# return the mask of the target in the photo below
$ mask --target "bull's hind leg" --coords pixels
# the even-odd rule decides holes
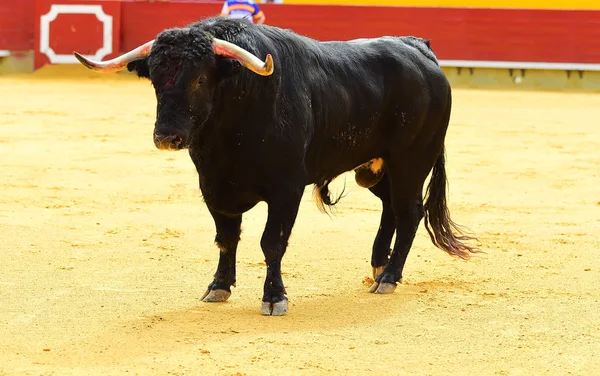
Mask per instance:
[[[281,273],[281,261],[287,247],[289,238],[296,218],[303,191],[304,186],[300,185],[297,189],[290,192],[279,192],[275,198],[267,201],[268,205],[268,216],[266,226],[261,239],[261,247],[263,251],[267,268],[267,273],[264,285],[264,294],[262,300],[261,314],[276,316],[285,315],[288,311],[288,300],[282,278]]]
[[[220,255],[219,262],[216,273],[214,275],[214,279],[201,299],[206,302],[222,302],[227,300],[231,294],[230,286],[235,285],[236,279],[236,253],[241,231],[241,224],[242,216],[227,216],[209,209],[212,216],[215,222],[217,235],[216,233],[215,242],[220,250]]]
[[[374,292],[383,294],[393,292],[396,287],[396,283],[402,279],[402,274],[405,263],[413,242],[418,226],[424,215],[422,192],[423,185],[430,168],[427,158],[421,159],[411,154],[402,156],[395,161],[386,162],[386,174],[390,182],[390,195],[395,223],[396,237],[390,259],[382,272],[376,279],[377,287]]]
[[[383,271],[388,262],[391,250],[390,247],[395,230],[395,221],[394,212],[391,204],[390,187],[389,181],[385,173],[379,182],[375,185],[369,188],[372,193],[381,199],[383,208],[379,229],[375,238],[372,250],[371,264],[373,271],[373,278],[376,279]],[[379,284],[376,282],[370,287],[369,292],[375,292]]]

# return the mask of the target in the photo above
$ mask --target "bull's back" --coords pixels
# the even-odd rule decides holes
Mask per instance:
[[[433,54],[426,56],[420,49],[404,42],[401,38],[386,37],[374,39],[363,39],[347,42],[328,42],[319,44],[319,53],[312,57],[307,73],[309,77],[314,127],[314,136],[309,149],[307,161],[317,180],[327,175],[335,175],[351,169],[373,158],[382,156],[390,147],[402,147],[402,140],[411,140],[418,131],[419,118],[431,104],[431,97],[439,95],[431,91],[443,91],[445,77],[439,68]]]

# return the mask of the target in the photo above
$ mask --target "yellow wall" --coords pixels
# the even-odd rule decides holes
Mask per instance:
[[[541,9],[587,9],[600,10],[600,0],[531,0],[283,0],[284,3],[289,4],[353,5],[367,5],[374,6],[378,5],[393,6],[410,6],[445,7],[462,7],[485,8],[518,8]]]

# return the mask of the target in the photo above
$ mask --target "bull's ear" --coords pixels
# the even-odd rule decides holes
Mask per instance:
[[[127,69],[131,72],[135,71],[137,73],[138,77],[145,78],[149,78],[148,58],[144,58],[140,59],[137,59],[132,61],[127,64]]]
[[[226,78],[238,74],[244,67],[235,59],[221,57],[217,59],[218,73],[221,78]]]

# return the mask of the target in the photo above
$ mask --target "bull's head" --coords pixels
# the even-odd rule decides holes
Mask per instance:
[[[101,72],[116,72],[126,68],[130,71],[136,71],[138,76],[149,78],[154,86],[157,100],[157,116],[153,135],[156,148],[167,150],[176,150],[188,147],[194,126],[204,122],[208,117],[212,109],[212,99],[217,82],[223,74],[230,74],[239,64],[235,63],[234,59],[253,72],[265,76],[271,75],[273,71],[273,61],[271,55],[267,55],[264,62],[246,50],[234,44],[212,37],[198,29],[185,28],[165,30],[155,39],[113,60],[102,62],[91,61],[76,52],[73,53],[81,63],[89,69]]]

